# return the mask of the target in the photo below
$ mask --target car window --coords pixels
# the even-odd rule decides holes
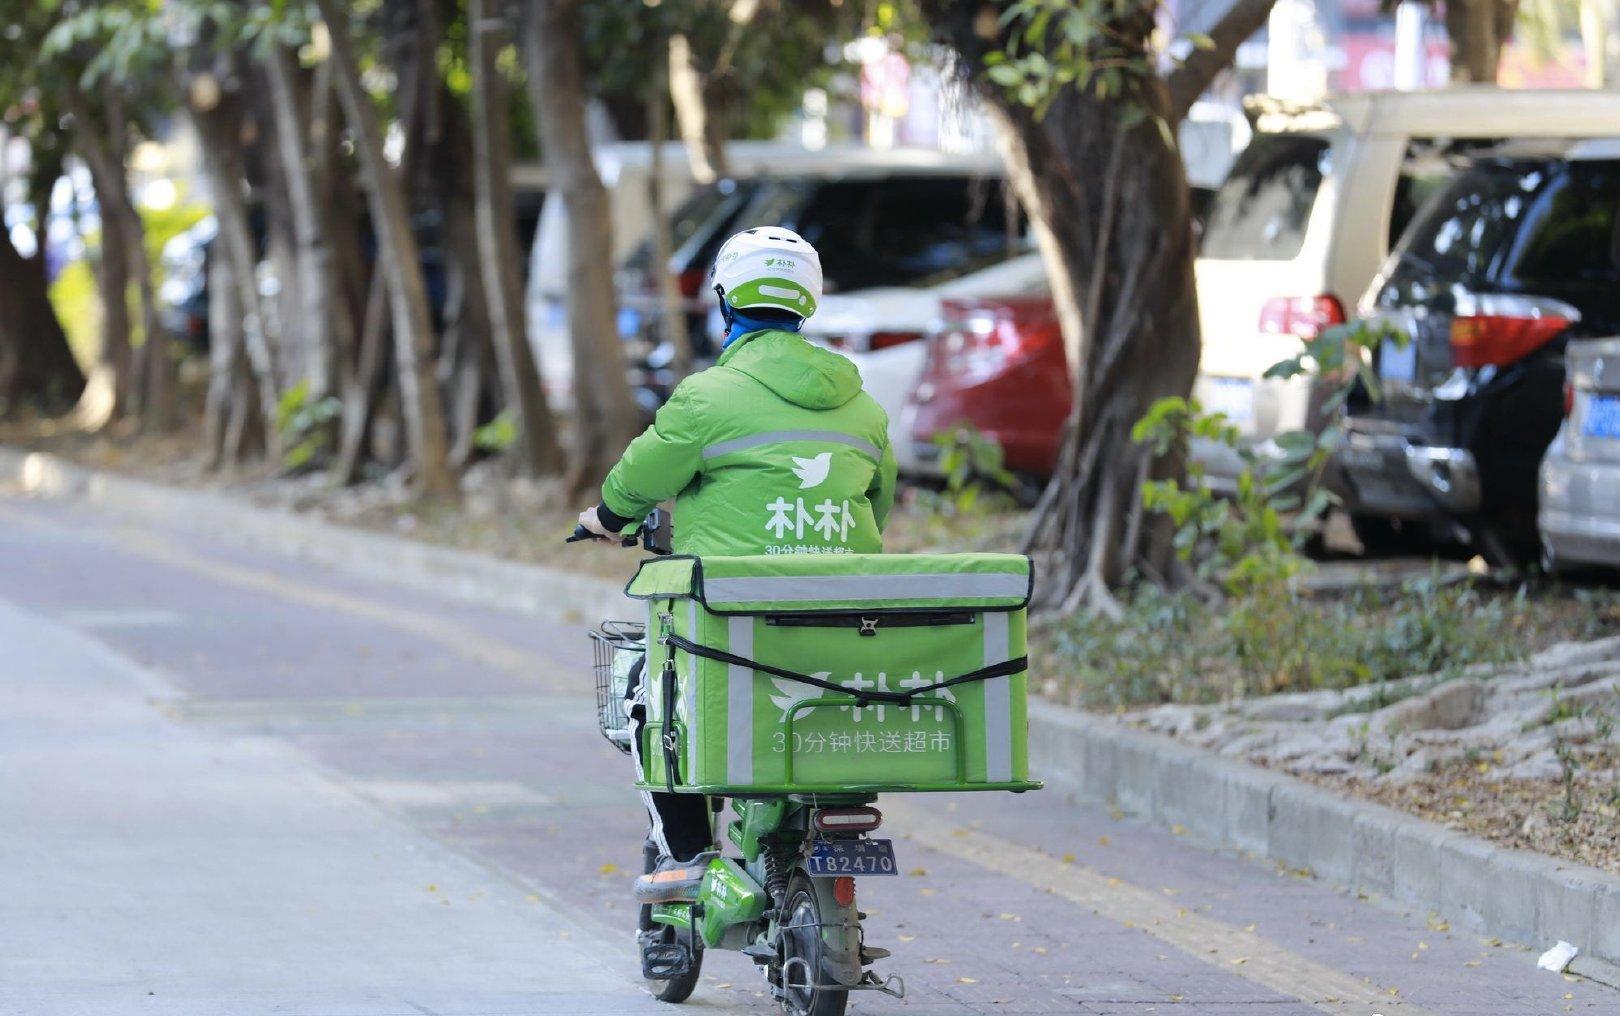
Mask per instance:
[[[705,186],[698,186],[670,215],[670,242],[672,251],[680,248],[709,220],[730,202],[734,202],[738,184],[732,180],[724,180]],[[651,261],[653,241],[650,234],[624,262],[626,268],[645,269]]]
[[[677,240],[673,260],[680,270],[699,268],[707,269],[713,262],[725,240],[741,228],[739,221],[742,211],[746,208],[760,185],[754,181],[738,181],[721,201],[712,205],[707,215],[700,219],[686,235]],[[722,187],[732,181],[721,181]]]
[[[1028,250],[1021,218],[1014,204],[1011,216],[1001,181],[966,176],[917,174],[781,185],[759,195],[744,214],[749,224],[777,223],[796,230],[820,250],[828,292],[849,291],[873,287],[934,285]]]
[[[1501,138],[1448,139],[1444,138],[1412,138],[1406,148],[1397,180],[1388,228],[1386,249],[1394,247],[1423,205],[1456,176],[1465,159],[1471,154],[1477,154],[1503,143]]]
[[[1518,163],[1510,164],[1484,164],[1461,174],[1424,206],[1399,245],[1393,278],[1419,276],[1453,282],[1466,282],[1483,278],[1506,243],[1510,240],[1536,191],[1545,184],[1550,174],[1545,163]]]
[[[1576,162],[1537,198],[1518,246],[1511,259],[1509,274],[1520,286],[1556,291],[1593,284],[1609,289],[1620,285],[1620,252],[1617,248],[1617,225],[1620,221],[1620,162]]]
[[[1211,201],[1202,238],[1201,256],[1217,259],[1248,260],[1288,260],[1299,254],[1331,149],[1328,137],[1303,133],[1257,134],[1233,164],[1231,171]]]

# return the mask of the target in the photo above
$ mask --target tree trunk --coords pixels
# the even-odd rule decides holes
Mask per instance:
[[[1587,62],[1586,83],[1592,88],[1613,88],[1620,84],[1620,0],[1581,0],[1579,17],[1584,50]]]
[[[534,353],[527,336],[520,253],[513,224],[516,219],[511,182],[511,148],[508,86],[495,61],[507,37],[505,21],[489,14],[487,0],[469,0],[469,60],[472,70],[472,121],[478,250],[494,346],[507,408],[516,423],[517,435],[512,455],[518,475],[531,477],[554,474],[562,468],[562,453],[556,438],[555,422],[546,399]]]
[[[389,341],[386,281],[379,270],[373,278],[362,327],[356,365],[351,377],[345,381],[339,452],[333,472],[333,483],[344,486],[357,482],[376,406],[381,397],[385,374],[383,370],[385,344]]]
[[[1451,81],[1455,84],[1496,82],[1502,50],[1509,40],[1519,0],[1449,0],[1445,6],[1445,22],[1451,49]]]
[[[428,494],[453,497],[459,488],[449,466],[443,403],[433,375],[434,333],[418,245],[410,227],[407,204],[401,181],[385,158],[377,111],[362,85],[345,8],[334,0],[315,0],[330,33],[336,87],[355,140],[387,285],[392,312],[397,378],[407,442],[418,488]]]
[[[218,227],[217,238],[210,256],[218,259],[235,293],[236,311],[240,316],[243,358],[254,382],[249,393],[261,422],[267,457],[279,464],[280,452],[277,422],[280,394],[276,365],[266,331],[266,317],[258,289],[257,274],[259,252],[243,187],[248,176],[242,157],[242,117],[237,98],[218,89],[219,100],[205,107],[188,102],[186,109],[200,141]],[[222,390],[234,393],[239,389],[233,377],[222,382]],[[247,445],[238,443],[235,450],[243,451]]]
[[[711,183],[728,172],[723,134],[713,122],[708,106],[704,76],[698,68],[689,39],[683,34],[678,33],[670,37],[668,48],[668,80],[670,97],[674,106],[678,129],[685,147],[694,180],[701,184]]]
[[[651,219],[652,257],[651,271],[658,298],[658,327],[661,340],[669,344],[673,353],[671,368],[677,380],[689,373],[693,364],[693,351],[675,280],[669,270],[672,253],[671,225],[664,178],[664,148],[669,136],[669,78],[655,69],[648,84],[648,114],[651,163],[647,186]]]
[[[310,400],[318,401],[338,391],[338,330],[351,320],[338,310],[334,261],[324,214],[325,207],[315,175],[316,165],[306,126],[310,119],[302,72],[290,47],[273,46],[264,61],[277,150],[291,214],[299,295],[302,301],[289,325],[298,329],[304,353],[301,376],[308,386]]]
[[[74,142],[89,171],[102,215],[101,255],[97,275],[98,289],[102,305],[101,350],[78,408],[81,425],[95,430],[126,414],[133,392],[133,348],[128,300],[131,265],[127,231],[122,225],[122,210],[129,206],[122,154],[111,147],[76,86],[62,91],[61,99],[75,123]]]
[[[73,407],[85,388],[85,377],[73,355],[49,298],[45,264],[44,225],[36,231],[38,242],[35,255],[25,259],[10,241],[10,234],[0,229],[0,418],[26,408],[45,415],[56,415]],[[40,204],[40,223],[44,221],[44,206]]]
[[[216,246],[208,257],[208,323],[210,371],[205,401],[203,428],[203,461],[208,470],[220,469],[229,461],[235,461],[228,437],[233,410],[244,398],[240,390],[242,349],[242,314],[240,308],[240,293],[222,252]],[[250,391],[245,400],[252,404],[253,397]]]
[[[526,0],[525,53],[548,171],[569,215],[568,315],[575,367],[575,413],[569,486],[577,495],[596,486],[637,430],[637,412],[627,385],[624,357],[615,321],[611,224],[607,195],[592,159],[584,122],[585,98],[579,0]]]
[[[1166,576],[1171,562],[1162,524],[1144,524],[1140,500],[1143,479],[1177,474],[1180,456],[1157,462],[1129,436],[1133,425],[1159,397],[1189,395],[1199,366],[1200,342],[1193,277],[1193,251],[1188,185],[1179,155],[1153,120],[1174,124],[1172,92],[1165,80],[1148,72],[1122,97],[1102,98],[1091,88],[1063,87],[1041,120],[997,86],[983,89],[995,115],[1012,183],[1030,215],[1045,259],[1074,377],[1074,401],[1057,470],[1038,505],[1025,543],[1040,565],[1037,603],[1044,608],[1117,610],[1111,593],[1132,570]],[[937,15],[955,46],[979,67],[986,44],[981,23],[971,16]],[[1142,53],[1155,26],[1152,6],[1134,8],[1101,27],[1115,39],[1135,39]]]

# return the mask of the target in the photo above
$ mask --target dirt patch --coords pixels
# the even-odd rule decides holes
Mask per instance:
[[[1435,771],[1396,782],[1305,775],[1309,781],[1346,792],[1505,846],[1548,854],[1620,874],[1620,786],[1611,775],[1620,759],[1610,757],[1593,772],[1578,773],[1568,785],[1561,779],[1517,779],[1496,777],[1490,762],[1458,760],[1437,764]]]
[[[1250,699],[1217,706],[1169,705],[1119,714],[1120,722],[1171,736],[1220,754],[1263,765],[1511,846],[1535,850],[1620,873],[1620,641],[1619,637],[1583,643],[1561,643],[1514,663],[1475,666],[1458,675],[1423,675],[1381,685]]]

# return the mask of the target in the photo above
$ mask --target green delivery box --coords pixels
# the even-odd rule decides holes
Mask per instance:
[[[729,795],[854,791],[1021,790],[1037,787],[1027,774],[1026,612],[1031,586],[1031,562],[1017,555],[802,555],[652,559],[644,562],[625,592],[648,603],[647,719],[640,748],[641,787]]]

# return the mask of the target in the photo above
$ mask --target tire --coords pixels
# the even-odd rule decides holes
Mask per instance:
[[[688,971],[679,977],[668,979],[643,978],[647,989],[657,1000],[676,1005],[688,999],[694,991],[700,977],[703,955],[702,943],[698,942]],[[655,925],[652,919],[652,906],[644,904],[638,908],[638,927],[642,935],[654,930],[660,931],[661,941],[668,943],[676,941],[679,930],[670,925]],[[655,870],[659,857],[657,846],[649,839],[643,845],[644,874]]]
[[[692,994],[700,978],[703,955],[703,949],[700,943],[693,954],[691,964],[687,972],[677,977],[665,980],[645,979],[646,988],[657,1000],[667,1003],[676,1004],[686,1001]],[[674,942],[679,932],[674,927],[665,925],[663,929],[665,942]]]
[[[826,921],[839,921],[839,915],[823,913],[822,902],[810,881],[800,873],[790,882],[786,896],[786,917],[781,927],[784,982],[803,982],[806,969],[814,972],[814,983],[825,984],[835,979],[828,972],[823,955],[824,943],[817,929]],[[849,991],[821,988],[810,990],[788,988],[782,1008],[786,1016],[843,1016],[849,999]],[[796,959],[804,961],[800,963],[789,962]]]
[[[1395,519],[1379,516],[1351,514],[1350,524],[1356,538],[1361,545],[1363,557],[1423,554],[1432,554],[1435,549],[1426,525],[1420,521]]]

